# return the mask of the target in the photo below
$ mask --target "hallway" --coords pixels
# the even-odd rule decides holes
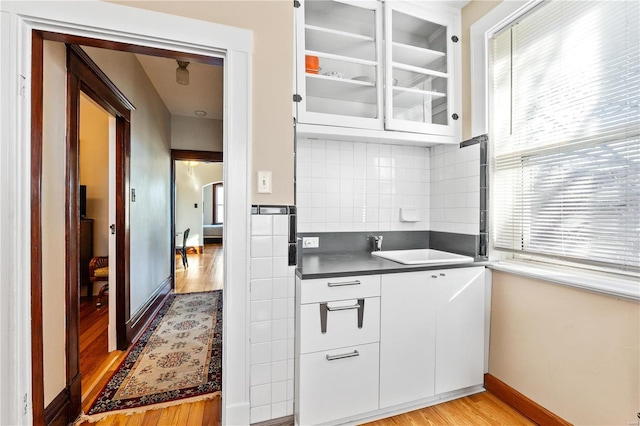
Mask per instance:
[[[222,244],[218,243],[204,244],[204,253],[199,254],[191,253],[187,254],[189,267],[186,271],[183,266],[179,255],[176,255],[175,293],[186,293],[219,290],[223,290],[223,276],[224,252]]]

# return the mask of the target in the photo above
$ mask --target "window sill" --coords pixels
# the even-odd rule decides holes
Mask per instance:
[[[493,262],[487,266],[491,269],[514,274],[530,278],[538,279],[572,287],[636,301],[640,301],[640,286],[637,279],[632,277],[626,278],[611,275],[594,273],[589,273],[568,268],[558,268],[551,266],[512,261]]]

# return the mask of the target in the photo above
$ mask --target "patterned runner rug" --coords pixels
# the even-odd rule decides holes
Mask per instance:
[[[222,325],[222,290],[212,292],[181,294],[172,294],[148,327],[132,348],[82,420],[97,421],[108,415],[119,414],[131,414],[194,401],[213,398],[221,393]]]

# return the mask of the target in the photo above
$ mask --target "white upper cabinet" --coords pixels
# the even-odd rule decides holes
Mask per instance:
[[[428,8],[419,2],[375,1],[304,0],[296,10],[296,81],[297,115],[300,133],[304,136],[329,136],[336,139],[415,143],[429,145],[440,143],[459,143],[459,126],[459,79],[455,71],[460,56],[458,38],[460,11],[443,8]]]
[[[375,1],[344,2],[340,1],[312,0],[301,2],[297,12],[297,92],[301,99],[298,106],[298,122],[374,129],[382,129],[382,45],[381,41],[382,27],[382,4]]]
[[[455,130],[454,123],[458,117],[452,104],[455,92],[454,81],[455,62],[453,53],[457,45],[458,37],[453,30],[455,22],[453,17],[422,9],[407,3],[388,2],[385,6],[385,127],[392,130],[454,136]]]

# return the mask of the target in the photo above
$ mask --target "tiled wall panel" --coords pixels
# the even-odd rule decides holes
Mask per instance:
[[[297,188],[298,232],[429,230],[429,149],[420,147],[299,138],[297,149]],[[415,223],[399,222],[399,211],[401,207],[417,208],[420,221]]]
[[[294,345],[294,310],[295,266],[288,266],[288,238],[289,228],[288,215],[252,214],[251,249],[250,330],[250,386],[251,424],[293,414]]]
[[[431,195],[430,204],[430,230],[474,235],[479,235],[480,183],[480,151],[479,144],[462,148],[457,145],[438,145],[431,148],[430,157],[430,191]]]

